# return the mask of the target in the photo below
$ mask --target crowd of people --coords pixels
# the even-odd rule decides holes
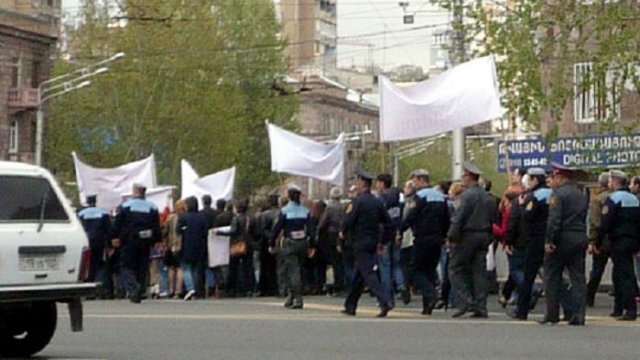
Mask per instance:
[[[436,309],[456,308],[453,317],[487,318],[487,294],[497,287],[495,271],[487,271],[487,261],[501,248],[508,256],[509,274],[500,292],[499,303],[515,305],[508,313],[515,320],[526,320],[543,292],[547,303],[543,324],[554,324],[564,319],[571,325],[584,325],[586,308],[592,305],[609,257],[613,262],[614,317],[620,320],[635,320],[637,316],[638,287],[636,276],[640,264],[636,256],[640,247],[640,200],[640,177],[631,179],[619,169],[600,174],[595,187],[576,180],[581,171],[556,165],[550,173],[539,167],[517,172],[502,197],[492,196],[490,183],[474,165],[466,163],[461,181],[432,183],[428,170],[414,170],[402,189],[394,187],[392,175],[382,174],[375,177],[365,172],[358,172],[358,180],[345,195],[340,187],[331,188],[329,201],[304,199],[299,187],[290,184],[285,198],[273,194],[257,205],[245,200],[231,201],[217,200],[214,209],[210,195],[199,199],[191,197],[176,202],[173,213],[159,213],[157,207],[144,199],[145,187],[134,185],[134,197],[123,202],[112,219],[107,211],[97,208],[95,195],[87,197],[88,207],[78,213],[88,235],[92,256],[89,281],[101,282],[101,298],[126,297],[137,304],[146,296],[181,299],[274,296],[285,298],[284,307],[303,309],[303,296],[322,294],[345,298],[344,314],[355,316],[359,297],[366,290],[376,297],[382,318],[401,301],[408,305],[415,293],[422,296],[422,314],[429,315]],[[212,230],[216,235],[229,236],[229,265],[212,267],[207,262],[207,240]],[[593,267],[587,284],[585,273],[585,258],[587,253],[593,256]]]

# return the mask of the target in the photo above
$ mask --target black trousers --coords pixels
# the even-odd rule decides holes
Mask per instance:
[[[442,239],[436,238],[416,238],[413,245],[412,258],[413,279],[417,288],[421,290],[423,297],[423,305],[429,305],[433,303],[437,300],[436,288],[437,276],[437,268],[441,255]]]
[[[569,300],[572,308],[572,320],[580,322],[584,322],[585,318],[586,298],[585,259],[587,244],[586,235],[580,233],[564,235],[554,252],[545,254],[544,261],[544,267],[545,289],[547,306],[546,319],[552,321],[559,321],[559,311],[561,299],[561,295],[563,287],[562,274],[565,268],[568,270],[571,284]]]
[[[610,251],[602,251],[598,254],[594,254],[591,259],[593,260],[588,283],[587,286],[587,297],[589,301],[593,302],[598,289],[607,264],[610,257]]]
[[[386,304],[388,306],[391,302],[383,288],[376,272],[378,255],[374,253],[356,252],[355,255],[355,274],[351,288],[345,302],[345,309],[355,312],[359,300],[366,285],[369,289],[377,298],[380,305]]]
[[[544,237],[533,241],[529,245],[526,250],[524,265],[524,279],[521,290],[519,290],[518,297],[517,312],[518,316],[526,319],[528,315],[531,299],[531,295],[535,280],[541,266],[543,266],[544,260]]]
[[[460,309],[472,309],[477,312],[483,314],[488,314],[487,306],[488,282],[486,274],[486,258],[489,242],[489,238],[487,234],[483,233],[466,233],[461,236],[460,242],[452,249],[449,259],[449,275],[452,288],[458,298]]]
[[[254,283],[253,259],[251,251],[247,251],[246,255],[232,257],[230,258],[229,269],[228,290],[231,296],[235,296],[238,291],[249,292],[255,288]]]
[[[618,239],[613,243],[611,255],[614,265],[613,269],[615,305],[614,312],[626,312],[628,315],[637,316],[637,305],[635,299],[637,295],[637,286],[634,268],[634,262],[633,258],[634,254],[637,250],[637,244],[636,239],[627,239]]]

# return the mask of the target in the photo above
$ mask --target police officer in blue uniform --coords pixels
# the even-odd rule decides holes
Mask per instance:
[[[110,283],[106,266],[105,255],[106,246],[110,246],[110,240],[112,237],[112,231],[111,220],[108,211],[96,206],[97,202],[97,195],[89,195],[86,199],[87,207],[82,210],[78,213],[78,217],[81,222],[89,240],[89,246],[91,250],[91,261],[89,275],[87,281],[92,282],[97,282],[101,284],[103,291]]]
[[[120,271],[120,278],[131,301],[135,303],[140,303],[143,294],[146,289],[149,266],[149,255],[151,247],[161,241],[161,233],[158,209],[154,204],[145,199],[146,186],[135,183],[133,187],[133,197],[122,204],[119,212],[116,216],[114,226],[114,235],[118,237],[113,241],[114,247],[121,247],[120,260],[121,264]]]
[[[581,326],[585,325],[585,313],[587,293],[585,275],[585,259],[588,242],[586,231],[586,224],[588,203],[586,197],[571,178],[576,175],[576,170],[558,164],[552,163],[553,169],[552,187],[553,191],[549,203],[549,211],[545,241],[544,274],[547,308],[546,315],[540,324],[556,324],[559,320],[559,312],[563,283],[562,276],[564,269],[568,270],[571,284],[570,293],[571,315],[569,319],[569,325]]]
[[[527,187],[527,192],[517,200],[522,209],[521,222],[521,234],[524,246],[524,278],[518,289],[518,300],[515,312],[510,314],[514,318],[520,320],[526,320],[532,304],[536,302],[540,292],[533,292],[534,282],[540,268],[543,264],[544,256],[544,249],[546,229],[549,209],[549,202],[553,191],[546,186],[546,171],[542,168],[530,168],[527,172],[529,183]],[[532,295],[536,297],[532,303]]]
[[[376,272],[378,268],[378,254],[384,253],[386,245],[394,235],[392,222],[384,206],[370,191],[374,176],[359,170],[358,175],[357,189],[358,195],[347,207],[345,211],[346,216],[342,225],[341,238],[347,236],[353,247],[355,258],[355,273],[350,291],[346,299],[343,314],[355,316],[359,299],[366,285],[373,294],[377,297],[380,308],[379,317],[385,317],[392,308],[392,300],[382,287]]]
[[[310,211],[305,206],[301,205],[301,189],[292,183],[288,188],[288,194],[289,202],[281,211],[271,235],[269,246],[269,251],[273,254],[277,238],[282,234],[284,238],[280,254],[283,258],[284,272],[285,270],[288,291],[288,295],[284,304],[285,308],[298,309],[303,309],[301,269],[301,264],[307,253],[308,247],[315,248],[314,239],[311,233],[311,218]]]
[[[443,193],[432,188],[429,181],[429,171],[421,169],[413,172],[412,181],[416,190],[415,205],[406,216],[401,229],[402,233],[411,227],[414,237],[411,259],[414,280],[423,295],[423,315],[430,315],[437,299],[436,287],[437,274],[436,270],[441,256],[442,245],[447,233],[450,221],[447,200]]]
[[[618,320],[629,321],[635,321],[637,317],[637,305],[635,299],[637,295],[633,257],[640,247],[640,230],[638,223],[640,216],[640,200],[630,192],[628,185],[628,177],[624,172],[617,170],[611,170],[609,174],[609,184],[613,193],[608,197],[602,210],[602,222],[596,245],[596,249],[602,244],[606,235],[611,243],[611,257],[613,261],[613,268],[615,305],[614,312]]]

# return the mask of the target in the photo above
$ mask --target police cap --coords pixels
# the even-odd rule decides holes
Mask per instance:
[[[336,199],[342,197],[343,193],[342,188],[335,186],[337,187],[333,187],[330,191],[330,197],[334,199]]]
[[[287,188],[287,191],[291,193],[292,192],[302,193],[301,192],[301,188],[297,185],[294,183],[290,183]]]
[[[615,169],[609,171],[609,177],[612,178],[620,179],[627,182],[628,178],[627,174],[620,170],[615,170]]]
[[[411,177],[422,176],[429,176],[430,174],[428,170],[424,169],[416,169],[418,170],[414,170],[411,174]]]
[[[357,177],[362,180],[366,181],[370,183],[373,181],[374,177],[374,176],[367,172],[363,170],[358,170],[357,173]]]
[[[462,166],[464,171],[475,175],[482,175],[482,171],[481,171],[473,164],[469,162],[463,162]]]
[[[545,169],[538,167],[533,167],[535,168],[530,168],[527,170],[527,174],[530,176],[545,176],[546,174]]]
[[[97,196],[92,194],[93,195],[90,195],[86,196],[86,203],[89,204],[95,204],[97,201]]]

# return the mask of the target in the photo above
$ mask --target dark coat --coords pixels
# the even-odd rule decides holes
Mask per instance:
[[[182,261],[194,263],[200,262],[206,260],[207,250],[207,244],[208,228],[207,221],[203,214],[196,212],[188,212],[188,213],[181,215],[178,221],[178,225],[176,231],[182,238],[182,250],[181,257]]]

